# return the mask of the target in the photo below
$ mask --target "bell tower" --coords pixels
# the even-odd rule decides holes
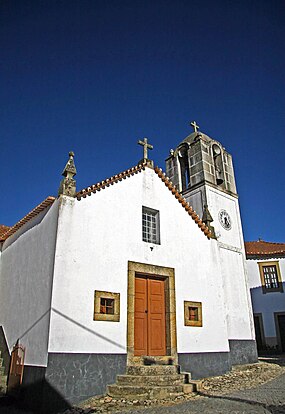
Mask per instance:
[[[225,306],[225,316],[228,329],[229,347],[233,355],[241,348],[245,354],[254,355],[256,352],[254,338],[254,331],[249,292],[247,281],[244,245],[238,198],[231,154],[229,154],[220,142],[199,131],[199,126],[194,122],[190,122],[195,130],[181,142],[174,150],[170,150],[170,154],[166,160],[166,173],[169,178],[210,229],[212,233],[213,243],[217,249],[224,284]],[[201,249],[201,258],[204,253]]]
[[[197,213],[206,223],[209,226],[213,225],[215,229],[213,233],[213,237],[221,237],[226,241],[230,241],[228,236],[234,221],[236,224],[239,235],[241,231],[238,203],[238,197],[236,187],[232,160],[232,156],[225,149],[220,142],[199,131],[199,127],[194,120],[191,125],[195,130],[181,142],[175,150],[171,150],[170,154],[166,160],[166,172],[169,178]],[[241,238],[238,236],[237,244],[241,247]]]

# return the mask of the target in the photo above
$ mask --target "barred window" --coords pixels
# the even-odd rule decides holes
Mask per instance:
[[[278,288],[279,286],[278,282],[276,266],[274,265],[272,266],[264,266],[263,268],[263,272],[264,276],[265,286],[267,289]]]
[[[283,286],[282,281],[281,274],[278,261],[269,261],[265,262],[258,262],[259,270],[260,272],[261,282],[263,293],[278,292],[283,292]]]
[[[100,299],[100,313],[103,314],[109,314],[114,315],[114,307],[115,299],[110,298],[106,298],[102,297]]]
[[[143,241],[151,243],[160,244],[159,218],[159,211],[142,206],[142,235]]]

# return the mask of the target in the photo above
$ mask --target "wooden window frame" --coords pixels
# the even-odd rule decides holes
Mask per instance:
[[[279,265],[279,261],[268,261],[266,262],[258,262],[260,276],[261,282],[262,290],[264,294],[269,293],[279,292],[283,292],[283,287],[280,269]],[[271,266],[275,266],[276,268],[278,287],[276,288],[267,288],[265,282],[264,274],[263,269],[265,267],[269,267]]]
[[[120,293],[116,293],[104,291],[95,290],[94,295],[94,315],[93,319],[96,321],[102,321],[119,322],[120,320]],[[101,298],[108,299],[113,299],[114,301],[114,314],[110,314],[102,313],[100,311],[101,302]]]
[[[187,326],[202,327],[202,302],[186,301],[184,301],[184,325]],[[198,312],[198,319],[197,321],[191,320],[189,318],[189,309],[190,307],[195,308],[197,308]]]

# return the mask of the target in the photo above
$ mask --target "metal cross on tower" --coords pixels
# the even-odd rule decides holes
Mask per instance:
[[[199,127],[200,128],[197,124],[196,121],[193,121],[189,124],[194,128],[194,132],[198,132]]]
[[[143,138],[145,139],[143,141],[139,140],[138,143],[138,144],[143,146],[144,148],[144,155],[143,157],[146,161],[148,158],[148,149],[152,150],[153,149],[153,145],[152,145],[147,142],[147,138]]]

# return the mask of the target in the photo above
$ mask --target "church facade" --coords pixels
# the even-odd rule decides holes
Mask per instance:
[[[231,157],[219,142],[199,132],[194,122],[194,132],[172,151],[166,161],[166,174],[154,167],[147,154],[149,144],[144,139],[144,157],[136,166],[78,192],[75,189],[75,166],[72,152],[64,170],[58,198],[49,197],[14,226],[1,234],[0,323],[7,346],[10,351],[17,340],[25,347],[24,385],[40,383],[41,399],[47,399],[54,391],[67,401],[73,403],[104,392],[107,384],[115,383],[116,375],[125,373],[126,366],[143,364],[145,357],[170,360],[172,364],[180,364],[183,371],[189,371],[194,379],[225,373],[235,364],[254,362],[257,358],[252,309],[247,279],[243,236]]]

